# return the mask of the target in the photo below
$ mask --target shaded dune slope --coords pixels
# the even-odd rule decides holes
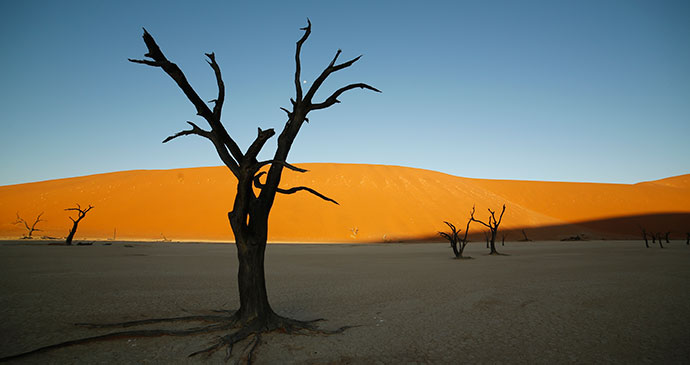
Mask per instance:
[[[344,164],[299,164],[310,172],[302,174],[286,170],[281,187],[309,186],[338,201],[340,205],[331,204],[307,193],[278,196],[269,223],[269,240],[273,242],[381,242],[435,238],[445,219],[463,228],[472,206],[476,204],[477,218],[487,219],[487,208],[498,210],[504,202],[507,207],[502,226],[511,241],[521,238],[520,230],[525,229],[531,239],[557,239],[582,234],[595,238],[633,238],[639,236],[639,225],[651,231],[672,232],[679,237],[690,230],[690,175],[631,185],[613,184],[487,180],[457,177],[433,171],[393,166]],[[71,225],[65,208],[79,204],[96,206],[80,224],[77,239],[211,240],[232,241],[232,235],[227,219],[234,195],[234,178],[224,167],[128,171],[0,187],[0,238],[18,238],[25,230],[14,223],[17,213],[28,221],[45,211],[36,236],[65,237]],[[475,224],[471,231],[481,236],[481,227]]]

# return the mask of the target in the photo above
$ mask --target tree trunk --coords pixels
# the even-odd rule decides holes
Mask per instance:
[[[66,243],[67,245],[71,245],[74,237],[76,233],[79,221],[78,220],[73,222],[73,226],[68,235],[66,239]]]
[[[245,241],[242,239],[236,239],[237,252],[239,264],[238,277],[238,281],[240,301],[240,308],[238,311],[239,318],[242,323],[246,323],[255,320],[268,322],[276,316],[269,303],[267,293],[265,281],[264,261],[266,245],[266,240],[262,240],[255,237],[250,237]]]
[[[456,258],[460,258],[462,255],[462,251],[459,251],[458,248],[458,243],[456,242],[451,242],[451,247]]]
[[[496,249],[495,246],[495,240],[497,232],[497,231],[492,229],[491,231],[490,244],[490,255],[495,255],[499,254]]]

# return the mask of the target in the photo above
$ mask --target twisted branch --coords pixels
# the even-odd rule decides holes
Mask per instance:
[[[215,102],[213,113],[214,117],[219,121],[221,120],[221,113],[224,101],[225,95],[225,87],[223,82],[220,68],[215,59],[215,55],[213,52],[204,54],[211,60],[207,61],[213,70],[217,81],[218,91],[218,95],[217,99],[213,99],[212,102]]]
[[[199,127],[194,123],[190,121],[186,122],[193,128],[189,130],[184,130],[179,132],[174,135],[169,136],[165,139],[164,139],[162,143],[166,143],[178,137],[188,135],[196,135],[212,140],[212,132],[204,130]]]
[[[143,38],[148,50],[145,56],[153,60],[147,60],[129,59],[130,62],[138,63],[161,68],[173,79],[197,110],[197,115],[201,116],[208,122],[212,129],[210,133],[213,135],[212,141],[221,155],[220,149],[227,149],[230,153],[223,153],[226,157],[221,157],[226,164],[237,177],[239,172],[238,166],[240,161],[242,161],[244,156],[236,142],[232,139],[219,119],[224,97],[224,87],[220,73],[220,69],[215,61],[215,57],[212,53],[207,55],[211,60],[210,65],[214,70],[219,87],[219,95],[213,112],[204,102],[189,83],[181,69],[175,64],[169,61],[162,52],[152,36],[144,29]]]
[[[301,103],[302,99],[302,90],[300,77],[301,75],[301,66],[300,55],[302,46],[309,36],[311,32],[311,22],[307,17],[307,26],[300,29],[305,31],[302,37],[296,42],[295,64],[296,62],[295,79],[294,79],[296,90],[296,101],[293,101],[293,105],[297,103]]]
[[[275,187],[276,192],[288,195],[293,194],[299,191],[306,191],[322,199],[333,203],[339,205],[337,201],[326,196],[311,188],[303,186],[294,187],[289,189],[284,189],[277,187]],[[255,176],[253,180],[254,185],[256,188],[263,189],[266,185],[260,182],[260,177],[267,173],[263,170]]]
[[[341,88],[336,91],[323,102],[321,103],[311,105],[310,109],[313,110],[323,109],[331,106],[335,104],[341,102],[336,98],[346,91],[357,88],[368,89],[380,93],[381,91],[367,84],[361,83],[357,83],[355,84],[351,84]]]

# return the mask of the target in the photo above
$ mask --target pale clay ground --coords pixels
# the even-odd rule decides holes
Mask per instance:
[[[483,243],[470,243],[467,252],[474,260],[454,260],[448,244],[308,245],[269,245],[266,260],[268,292],[273,308],[280,314],[299,319],[327,318],[321,328],[333,329],[346,325],[358,326],[338,335],[314,336],[265,335],[255,357],[258,363],[621,363],[690,363],[690,247],[679,241],[646,249],[641,241],[598,241],[594,242],[558,242],[510,243],[498,248],[511,256],[487,256]],[[233,309],[237,306],[236,251],[233,244],[133,243],[130,248],[122,244],[69,247],[5,242],[0,245],[0,357],[54,343],[108,332],[72,326],[78,322],[109,322],[204,313],[216,309]],[[123,339],[80,345],[31,356],[17,363],[222,363],[225,352],[189,359],[187,355],[208,345],[216,335],[146,339]],[[233,361],[237,358],[246,343],[235,346]]]

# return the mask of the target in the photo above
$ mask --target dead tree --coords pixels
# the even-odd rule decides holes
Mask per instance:
[[[642,234],[643,240],[644,238],[646,248],[649,248],[648,237],[647,232],[645,228],[641,226],[639,226],[640,229]]]
[[[237,180],[236,193],[232,209],[227,215],[235,238],[239,268],[238,276],[239,298],[239,310],[221,314],[152,319],[143,321],[89,326],[110,327],[178,321],[206,321],[212,324],[181,330],[177,329],[121,331],[45,347],[32,352],[99,340],[127,337],[180,336],[224,331],[228,333],[221,337],[211,346],[190,355],[209,353],[225,348],[229,358],[234,344],[248,338],[250,342],[245,353],[250,363],[254,348],[261,342],[261,334],[274,331],[290,333],[340,333],[348,327],[342,327],[334,331],[318,330],[314,321],[300,321],[276,315],[269,302],[265,284],[264,261],[267,240],[269,214],[277,194],[292,194],[304,191],[333,204],[338,202],[308,187],[302,186],[287,188],[278,187],[285,168],[302,173],[307,171],[287,162],[289,152],[298,133],[308,118],[310,112],[328,108],[340,102],[338,98],[347,91],[358,88],[381,92],[375,88],[363,83],[354,83],[339,88],[322,101],[315,101],[316,93],[325,81],[334,73],[352,66],[361,56],[342,63],[337,63],[342,50],[337,51],[331,61],[305,92],[302,88],[300,53],[303,45],[311,33],[311,24],[308,20],[302,37],[296,42],[294,83],[296,96],[290,99],[291,107],[282,109],[287,115],[287,120],[277,140],[277,148],[272,159],[261,161],[257,158],[268,139],[275,135],[274,129],[259,129],[256,138],[243,152],[221,122],[221,114],[225,98],[225,88],[220,69],[214,53],[207,53],[208,62],[214,73],[218,89],[218,95],[210,101],[212,108],[206,104],[189,83],[181,69],[166,57],[150,34],[144,29],[143,38],[147,48],[146,59],[131,59],[129,61],[162,69],[177,85],[196,109],[197,115],[206,121],[210,129],[203,129],[191,121],[187,122],[191,128],[177,133],[165,139],[164,143],[182,136],[195,135],[210,141],[222,161]]]
[[[671,232],[670,231],[666,231],[664,236],[665,240],[666,243],[670,243],[669,237]]]
[[[76,233],[79,222],[81,221],[90,210],[94,208],[93,206],[89,205],[87,209],[82,209],[80,205],[76,204],[77,208],[66,208],[65,211],[77,211],[77,219],[69,217],[73,224],[71,229],[66,239],[66,244],[71,245],[74,237]]]
[[[313,321],[300,321],[283,317],[275,313],[268,301],[264,269],[264,260],[267,241],[269,215],[277,194],[293,194],[299,192],[306,192],[331,203],[337,202],[309,187],[301,186],[286,188],[279,187],[284,168],[301,173],[307,172],[287,162],[289,152],[298,133],[308,118],[310,112],[328,108],[340,102],[338,98],[347,91],[358,88],[381,92],[375,88],[363,83],[354,83],[339,88],[323,101],[315,100],[317,91],[332,73],[351,67],[361,56],[342,63],[337,63],[342,50],[337,51],[331,61],[314,81],[305,93],[302,88],[300,52],[303,45],[311,33],[311,24],[309,20],[301,38],[296,42],[294,83],[296,96],[291,99],[291,108],[280,108],[287,113],[287,120],[277,140],[277,148],[272,159],[263,161],[258,160],[259,153],[266,143],[276,132],[272,129],[259,129],[256,138],[243,152],[221,122],[221,114],[225,98],[225,88],[220,68],[213,53],[207,53],[208,62],[215,75],[218,91],[217,97],[210,101],[212,108],[206,104],[189,83],[181,69],[166,57],[150,34],[144,29],[143,38],[147,48],[146,59],[131,59],[129,61],[162,69],[177,85],[196,109],[197,114],[207,122],[210,130],[203,129],[192,122],[186,122],[192,127],[164,139],[164,143],[182,136],[195,135],[206,139],[212,143],[220,158],[237,180],[236,193],[232,209],[227,215],[235,238],[239,268],[238,276],[239,296],[239,310],[223,315],[193,316],[146,320],[147,324],[173,321],[196,320],[213,322],[209,325],[187,329],[123,331],[60,344],[64,346],[111,338],[122,337],[177,336],[224,331],[229,332],[211,346],[193,354],[212,353],[225,347],[229,357],[234,344],[247,338],[251,339],[246,354],[250,362],[254,348],[261,342],[261,334],[274,331],[285,332],[338,333],[344,331],[346,326],[334,331],[319,330]],[[115,324],[109,326],[131,326],[132,322]],[[55,344],[32,352],[55,348]]]
[[[457,230],[455,226],[451,223],[444,221],[445,224],[448,225],[451,230],[450,233],[443,232],[439,232],[439,235],[447,239],[449,242],[454,254],[456,259],[461,259],[468,258],[463,256],[463,252],[468,242],[467,238],[469,230],[469,226],[472,220],[468,220],[464,236],[461,239],[459,236],[460,230]]]
[[[657,234],[653,234],[653,243],[655,239],[657,242],[658,240],[659,247],[663,249],[664,248],[662,242],[662,234],[659,232],[655,233]]]
[[[686,235],[686,245],[690,245],[690,232],[687,232]]]
[[[488,223],[478,220],[474,217],[475,209],[474,205],[471,214],[471,221],[479,223],[489,229],[490,234],[490,238],[489,242],[490,246],[490,255],[499,255],[495,247],[495,241],[498,230],[504,213],[506,208],[504,203],[498,221],[495,216],[495,211],[488,209],[490,214],[488,219]],[[489,236],[487,233],[487,238]]]
[[[17,219],[13,224],[25,225],[23,226],[27,229],[27,233],[24,234],[22,238],[25,239],[33,239],[32,234],[37,231],[41,231],[41,229],[36,228],[37,224],[40,222],[45,222],[41,218],[44,213],[45,212],[41,212],[30,226],[28,222],[19,216],[18,212],[17,211],[16,216]]]
[[[521,230],[521,231],[523,235],[524,238],[519,241],[523,242],[529,242],[533,240],[529,239],[524,229]]]
[[[182,131],[165,139],[164,143],[181,136],[196,135],[209,140],[214,146],[220,158],[237,179],[236,194],[232,210],[227,214],[235,239],[239,264],[238,282],[240,307],[228,320],[237,331],[222,338],[211,347],[200,352],[212,352],[224,347],[231,349],[233,344],[251,336],[257,344],[261,333],[275,331],[293,332],[302,330],[317,331],[313,322],[306,322],[285,318],[275,313],[269,303],[265,284],[264,259],[267,240],[269,214],[277,194],[310,193],[326,201],[339,204],[334,200],[309,187],[299,186],[286,189],[278,187],[285,168],[302,173],[307,171],[287,163],[289,152],[296,137],[304,123],[308,121],[308,112],[329,108],[339,102],[338,98],[345,92],[357,88],[381,92],[377,89],[364,83],[355,83],[339,88],[323,101],[314,101],[317,91],[331,74],[349,67],[359,60],[361,56],[342,63],[337,63],[341,50],[337,51],[330,63],[315,80],[305,94],[302,89],[300,52],[303,45],[311,33],[311,24],[309,20],[302,37],[296,42],[294,83],[296,96],[291,100],[291,109],[281,108],[287,115],[287,121],[278,138],[276,150],[273,159],[262,161],[257,160],[259,153],[269,138],[275,135],[275,130],[258,128],[257,136],[248,148],[243,152],[221,122],[221,113],[225,96],[224,83],[214,53],[206,54],[209,64],[214,71],[218,88],[218,96],[212,100],[213,109],[207,106],[188,82],[181,70],[166,58],[150,34],[145,29],[143,37],[149,52],[144,55],[150,59],[130,61],[160,68],[172,78],[196,108],[197,114],[206,120],[211,130],[205,130],[190,122],[191,129]],[[268,171],[260,171],[267,166]]]
[[[503,247],[505,243],[505,239],[507,235],[504,233],[503,235],[502,233],[501,240],[501,244]]]

